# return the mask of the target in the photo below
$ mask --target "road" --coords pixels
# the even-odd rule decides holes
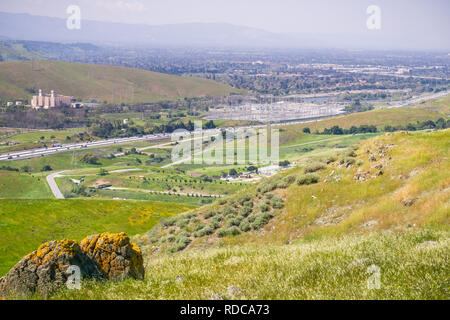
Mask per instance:
[[[0,154],[0,161],[5,160],[19,160],[45,156],[66,151],[78,150],[86,148],[93,148],[133,142],[146,141],[150,142],[171,139],[172,134],[167,133],[165,134],[160,134],[123,138],[117,138],[72,144],[67,144],[56,147],[33,149],[15,152]],[[448,94],[448,92],[442,92],[430,95],[418,97],[392,105],[388,105],[381,108],[383,109],[404,107],[408,105],[415,104],[442,97]],[[302,121],[286,122],[271,124],[271,126],[284,126],[307,123],[322,121],[324,119],[317,119],[313,120],[306,120]],[[257,125],[253,126],[234,127],[234,129],[253,129],[266,127],[266,125]],[[202,130],[202,132],[208,134],[219,134],[221,130],[219,129]]]
[[[397,108],[404,107],[413,104],[418,104],[422,102],[439,98],[444,96],[448,94],[448,92],[441,92],[425,96],[421,96],[402,102],[396,102],[395,104],[382,107],[379,109],[384,109]]]
[[[59,189],[59,188],[56,182],[55,183],[55,178],[62,176],[60,174],[64,172],[65,171],[61,171],[59,172],[53,173],[48,175],[46,178],[48,185],[49,183],[50,188],[56,199],[64,199],[64,196]]]

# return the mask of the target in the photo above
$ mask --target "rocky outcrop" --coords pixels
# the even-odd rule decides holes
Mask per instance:
[[[129,276],[136,279],[143,279],[145,271],[144,271],[142,254],[138,246],[130,241],[129,237],[123,233],[117,234],[105,233],[103,234],[90,236],[84,239],[81,243],[81,250],[85,253],[99,265],[103,273],[107,275],[109,279],[113,279],[120,280]]]
[[[129,238],[125,233],[115,234],[105,233],[88,237],[82,241],[80,246],[76,241],[66,239],[47,242],[43,244],[35,251],[26,256],[10,270],[6,276],[0,279],[0,296],[11,294],[23,297],[35,293],[46,297],[65,286],[70,276],[70,266],[76,266],[80,269],[81,279],[102,279],[121,280],[127,277],[138,279],[144,279],[144,271],[142,253],[136,244],[130,242]]]

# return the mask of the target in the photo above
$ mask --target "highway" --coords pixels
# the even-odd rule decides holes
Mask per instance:
[[[136,137],[118,138],[79,143],[62,145],[58,147],[53,147],[33,149],[26,150],[15,152],[0,154],[0,161],[9,160],[11,161],[27,159],[45,156],[55,154],[61,152],[77,150],[91,148],[95,148],[113,145],[116,144],[120,144],[143,141],[147,141],[148,142],[166,140],[172,138],[172,134],[168,133],[163,134],[147,135]],[[312,122],[318,120],[302,121],[283,123],[273,124],[270,126],[282,126]],[[205,134],[219,134],[222,129],[209,129],[201,131]],[[238,127],[234,127],[234,129],[252,129],[266,127],[266,125],[254,125],[256,126]]]
[[[172,134],[168,133],[163,134],[157,134],[123,138],[115,138],[95,141],[61,145],[62,146],[56,147],[40,148],[0,154],[0,161],[8,160],[12,161],[40,157],[55,154],[60,152],[78,150],[88,148],[94,148],[120,144],[144,141],[150,142],[171,139]],[[445,91],[430,95],[417,97],[406,101],[382,107],[381,109],[397,108],[419,103],[430,100],[442,97],[449,93]],[[284,126],[316,122],[324,119],[316,119],[314,120],[309,120],[285,122],[271,124],[271,126]],[[245,126],[241,127],[225,128],[228,129],[256,129],[268,126],[264,124],[263,125]],[[223,129],[209,129],[201,131],[205,134],[219,134]]]

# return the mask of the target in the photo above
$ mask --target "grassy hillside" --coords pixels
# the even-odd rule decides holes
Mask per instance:
[[[134,281],[98,283],[88,282],[83,284],[84,290],[65,290],[56,295],[54,299],[229,299],[448,299],[448,263],[450,244],[448,233],[433,231],[416,231],[399,235],[391,234],[375,234],[360,236],[348,236],[338,239],[326,239],[309,243],[304,242],[291,245],[279,246],[272,245],[262,246],[245,245],[205,250],[194,250],[175,255],[164,255],[147,260],[147,272],[145,281]],[[369,289],[367,283],[371,273],[366,272],[371,265],[380,268],[380,289]]]
[[[165,220],[157,227],[145,234],[134,237],[146,253],[147,275],[145,282],[128,281],[121,283],[84,283],[85,289],[75,292],[62,291],[56,298],[73,299],[123,299],[130,298],[155,299],[359,299],[448,299],[448,266],[450,243],[450,213],[448,201],[450,197],[450,171],[448,166],[450,129],[444,131],[388,134],[362,142],[356,146],[324,160],[301,158],[299,167],[266,180],[255,186],[227,199],[220,200],[215,204]],[[380,271],[380,289],[370,289],[367,285],[372,267]]]
[[[438,99],[424,103],[407,107],[387,109],[378,109],[370,111],[341,116],[316,122],[302,124],[286,127],[293,135],[297,134],[302,128],[309,127],[311,132],[320,131],[326,128],[330,128],[336,125],[346,129],[352,126],[369,125],[373,125],[382,130],[386,125],[395,126],[401,125],[405,126],[409,123],[416,124],[417,121],[424,121],[431,120],[435,121],[440,118],[448,119],[450,112],[450,94]]]
[[[6,42],[2,41],[0,44],[0,55],[1,61],[21,61],[35,59],[39,59],[43,57],[39,53],[31,51],[25,48],[23,44],[18,42]]]
[[[124,201],[68,200],[15,200],[0,200],[0,276],[4,275],[12,267],[24,256],[35,249],[42,243],[49,240],[66,238],[80,240],[89,235],[104,232],[125,232],[131,235],[144,232],[158,223],[159,219],[183,212],[193,207],[168,203],[144,201]]]
[[[438,131],[387,134],[363,141],[355,146],[331,155],[305,155],[299,159],[297,167],[262,181],[212,205],[193,210],[188,213],[165,218],[153,229],[134,237],[143,250],[147,272],[145,281],[105,282],[83,282],[84,289],[79,291],[62,291],[54,298],[63,299],[243,299],[448,299],[448,262],[450,258],[450,171],[448,166],[450,153],[450,129]],[[380,289],[372,289],[367,286],[373,268],[380,271]],[[101,224],[110,232],[111,226]]]
[[[27,89],[43,89],[46,93],[53,89],[58,93],[73,96],[80,99],[95,98],[100,101],[107,101],[111,103],[129,103],[148,102],[188,97],[211,96],[222,96],[237,91],[229,86],[205,79],[181,77],[136,69],[114,66],[82,64],[51,61],[29,61],[25,62],[0,62],[0,96],[1,100],[12,99],[30,99],[32,95]]]

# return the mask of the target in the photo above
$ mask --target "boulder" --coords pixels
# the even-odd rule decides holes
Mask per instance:
[[[40,246],[37,250],[27,255],[9,271],[7,275],[0,280],[0,296],[8,294],[17,294],[23,297],[36,292],[42,296],[46,297],[53,293],[61,287],[64,286],[68,279],[67,269],[72,265],[76,265],[80,268],[81,276],[96,277],[101,277],[102,273],[96,264],[84,254],[76,241],[64,239],[64,240],[46,242]]]
[[[129,237],[123,233],[118,234],[104,233],[85,238],[80,245],[75,241],[66,239],[55,241],[50,241],[43,244],[35,251],[27,255],[10,270],[6,276],[0,279],[0,296],[5,296],[9,294],[17,295],[24,297],[34,293],[47,297],[61,288],[65,286],[70,276],[68,272],[69,266],[78,266],[80,270],[82,279],[99,279],[122,280],[127,277],[138,279],[144,279],[144,270],[142,254],[138,246],[130,241]]]
[[[102,271],[106,274],[109,279],[116,280],[121,280],[127,277],[131,277],[137,279],[143,279],[145,274],[142,254],[137,244],[130,242],[130,238],[124,233],[116,234],[104,233],[102,234],[90,236],[81,241],[81,250],[97,263]]]

